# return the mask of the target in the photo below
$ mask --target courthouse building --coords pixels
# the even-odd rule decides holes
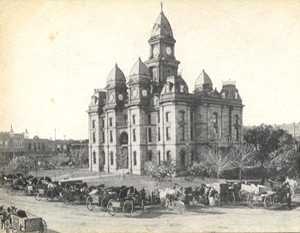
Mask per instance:
[[[241,141],[242,133],[243,106],[238,90],[232,81],[224,82],[220,91],[213,87],[213,82],[207,73],[203,69],[195,80],[193,91],[189,89],[183,77],[178,72],[179,62],[175,55],[175,40],[171,26],[163,11],[161,11],[154,24],[151,35],[148,41],[150,49],[149,59],[143,62],[139,57],[132,67],[130,73],[126,76],[116,64],[109,73],[106,79],[106,85],[104,89],[95,89],[88,109],[89,121],[89,167],[91,171],[104,171],[114,173],[121,169],[134,174],[143,174],[145,170],[145,163],[151,161],[158,164],[164,161],[175,161],[177,171],[183,171],[195,161],[199,161],[207,153],[207,146],[216,146],[220,148],[227,148]]]

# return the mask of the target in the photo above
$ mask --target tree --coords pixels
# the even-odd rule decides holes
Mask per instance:
[[[289,134],[284,130],[280,129],[276,129],[269,125],[266,125],[262,124],[262,125],[250,128],[245,130],[244,137],[245,142],[253,146],[257,152],[255,157],[256,161],[260,162],[261,167],[264,167],[264,163],[270,160],[271,156],[271,153],[277,150],[282,146],[284,145],[288,145],[293,143],[293,139],[291,135]]]
[[[239,178],[241,181],[243,170],[247,168],[252,164],[256,154],[256,151],[254,146],[249,144],[240,144],[242,145],[235,146],[230,149],[229,153],[229,157],[230,157],[232,161],[231,163],[234,168],[238,168],[239,170]]]
[[[293,137],[283,129],[275,128],[269,125],[262,125],[250,128],[245,130],[244,137],[245,142],[249,144],[253,145],[256,151],[255,156],[255,160],[260,163],[260,166],[265,170],[265,163],[269,162],[272,158],[274,152],[285,145],[289,145],[293,144]],[[264,183],[265,177],[262,177],[262,183]]]
[[[277,171],[283,176],[291,175],[292,176],[299,176],[300,172],[300,153],[298,152],[297,151],[295,147],[291,145],[286,145],[281,147],[277,150],[272,153],[272,158],[270,162],[270,167],[272,168],[276,168]]]
[[[208,171],[209,176],[216,176],[218,179],[222,173],[226,170],[228,170],[234,168],[232,164],[232,161],[230,157],[230,154],[223,151],[219,148],[215,147],[209,147],[208,150],[208,152],[204,159],[204,160],[203,164],[209,168]]]

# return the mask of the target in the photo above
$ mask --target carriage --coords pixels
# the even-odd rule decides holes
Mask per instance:
[[[88,194],[88,187],[86,183],[85,183],[81,180],[74,180],[70,181],[66,181],[60,182],[61,188],[62,189],[61,194],[63,200],[65,204],[73,203],[77,203],[81,204],[86,203],[86,199]]]
[[[108,213],[113,216],[118,212],[121,212],[131,214],[137,209],[140,208],[138,209],[144,210],[145,200],[146,196],[145,195],[145,191],[143,188],[142,190],[138,192],[134,187],[127,187],[123,186],[118,189],[115,189],[113,193],[111,193],[111,198],[108,202],[106,208]]]
[[[291,208],[291,198],[292,194],[290,189],[289,184],[285,183],[275,188],[270,192],[266,196],[264,200],[264,207],[267,208],[271,208],[285,204],[290,208]]]
[[[28,213],[23,210],[17,210],[16,212],[11,214],[9,219],[5,222],[5,231],[8,233],[16,233],[35,232],[43,233],[47,232],[47,226],[46,221],[41,218]]]
[[[28,188],[27,186],[27,190],[35,194],[35,199],[39,201],[44,198],[48,200],[48,201],[61,198],[60,192],[60,188],[58,182],[52,182],[51,178],[47,177],[41,177],[43,178],[38,178],[35,184],[31,184]]]
[[[99,186],[91,188],[90,191],[87,196],[86,201],[86,206],[88,210],[93,211],[96,206],[101,208],[105,210],[110,199],[109,194],[109,189],[105,188],[104,185],[99,185]]]

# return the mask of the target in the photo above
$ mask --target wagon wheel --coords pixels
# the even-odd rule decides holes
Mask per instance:
[[[47,224],[45,220],[43,218],[41,225],[41,230],[40,228],[39,233],[46,233],[47,231]]]
[[[123,212],[126,213],[132,214],[134,209],[134,205],[133,200],[126,200],[124,203],[123,208]]]
[[[92,197],[88,196],[86,200],[86,205],[88,210],[93,211],[94,209],[93,201]]]
[[[266,196],[264,200],[264,207],[266,208],[270,208],[274,203],[273,196],[269,195],[271,196]]]
[[[108,201],[107,208],[107,212],[112,216],[116,215],[115,214],[115,210],[113,206],[113,202],[112,204],[113,200],[112,199]]]

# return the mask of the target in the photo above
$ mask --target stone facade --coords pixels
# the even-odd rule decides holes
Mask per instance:
[[[183,78],[178,72],[179,61],[175,58],[175,41],[169,21],[161,11],[152,29],[151,37],[148,42],[150,47],[150,55],[148,60],[144,62],[139,58],[132,68],[127,79],[116,63],[107,78],[107,86],[103,89],[95,89],[88,109],[89,119],[89,167],[91,171],[103,171],[115,173],[120,170],[135,174],[144,174],[145,162],[150,161],[157,163],[168,160],[175,161],[177,171],[184,170],[195,161],[201,160],[201,156],[205,156],[206,146],[211,145],[227,148],[233,144],[240,143],[242,136],[243,105],[238,91],[233,81],[224,82],[221,91],[213,88],[213,84],[207,73],[203,70],[197,78],[195,84],[194,92],[190,93],[187,85]]]

